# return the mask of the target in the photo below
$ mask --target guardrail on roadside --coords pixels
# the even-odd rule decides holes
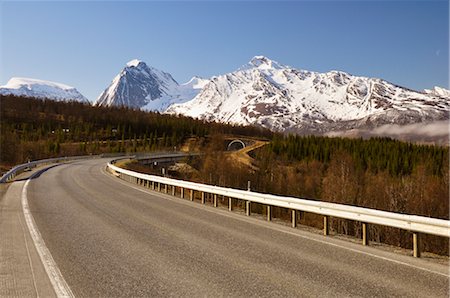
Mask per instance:
[[[8,182],[12,180],[19,174],[23,172],[27,169],[31,169],[39,165],[43,165],[45,164],[65,162],[70,161],[82,159],[101,157],[97,155],[90,155],[88,156],[82,156],[62,157],[45,159],[33,161],[28,162],[23,164],[17,165],[4,174],[0,179],[0,183],[4,183]]]
[[[27,169],[31,169],[39,165],[43,165],[53,163],[58,163],[71,161],[92,158],[105,158],[112,157],[110,158],[119,157],[114,160],[133,158],[138,160],[151,158],[156,159],[160,158],[165,159],[181,158],[187,155],[183,153],[175,153],[161,152],[155,155],[154,153],[150,154],[148,153],[132,155],[125,155],[125,153],[108,153],[97,155],[72,156],[52,158],[32,161],[27,163],[21,164],[15,166],[0,177],[0,183],[5,183],[10,181],[14,179],[17,175],[21,173]]]
[[[281,196],[215,186],[152,175],[139,173],[121,168],[114,165],[114,161],[110,161],[107,166],[110,172],[122,179],[155,190],[161,191],[163,185],[164,187],[164,192],[168,194],[168,188],[172,187],[172,195],[175,195],[177,188],[180,190],[180,196],[184,199],[186,191],[190,192],[189,198],[193,202],[194,195],[194,191],[200,191],[203,205],[205,202],[205,194],[212,194],[214,198],[214,206],[217,207],[217,196],[228,197],[228,207],[231,212],[231,208],[232,199],[244,200],[246,203],[246,215],[251,216],[251,202],[263,204],[267,206],[267,220],[270,221],[272,216],[272,206],[287,208],[291,210],[292,227],[297,227],[297,212],[302,211],[323,215],[323,231],[324,235],[329,235],[329,216],[362,222],[362,241],[363,245],[368,245],[368,224],[375,224],[408,230],[413,233],[413,253],[414,257],[420,257],[420,233],[436,235],[450,238],[450,221],[446,220],[414,215],[403,214],[347,205],[301,199],[293,197]]]

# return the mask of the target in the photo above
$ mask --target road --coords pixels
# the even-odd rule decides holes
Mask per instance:
[[[389,252],[307,232],[254,218],[158,193],[124,182],[104,172],[106,160],[98,160],[80,161],[51,168],[29,183],[28,200],[36,225],[61,272],[75,296],[83,297],[154,296],[262,296],[266,297],[287,296],[315,297],[319,296],[428,297],[449,297],[449,279],[447,266]]]

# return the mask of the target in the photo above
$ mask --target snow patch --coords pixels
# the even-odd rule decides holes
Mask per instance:
[[[136,67],[143,61],[136,59],[134,59],[130,61],[126,64],[126,66],[131,67]]]

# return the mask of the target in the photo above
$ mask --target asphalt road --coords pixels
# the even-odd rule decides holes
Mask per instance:
[[[53,167],[29,183],[28,201],[37,226],[61,272],[74,294],[81,297],[181,296],[185,297],[212,296],[303,296],[307,297],[328,296],[347,297],[351,296],[406,297],[449,297],[449,279],[447,266],[389,252],[311,233],[212,207],[153,192],[125,182],[104,172],[106,160],[89,160]]]

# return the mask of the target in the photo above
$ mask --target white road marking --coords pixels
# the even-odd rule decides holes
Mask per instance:
[[[54,290],[57,297],[74,297],[74,295],[67,283],[63,277],[59,269],[50,252],[46,246],[44,241],[36,225],[33,217],[29,208],[27,197],[27,191],[28,185],[31,180],[37,173],[35,173],[27,180],[23,187],[21,199],[23,212],[24,214],[25,220],[32,238],[37,251],[43,264]]]
[[[36,283],[36,279],[33,266],[31,259],[30,253],[28,245],[28,241],[26,235],[25,228],[19,214],[17,214],[22,230],[27,253],[28,260],[31,271],[33,282],[34,289],[36,294],[36,297],[39,297],[39,293],[38,292]]]
[[[378,255],[372,253],[359,250],[351,248],[341,245],[303,235],[293,232],[287,231],[270,224],[263,224],[252,220],[247,218],[242,218],[242,216],[232,216],[235,215],[220,212],[221,215],[258,225],[267,228],[291,235],[328,245],[348,250],[353,252],[370,256],[376,258],[402,265],[416,269],[443,276],[449,278],[450,275],[429,269],[418,266],[401,261]],[[144,193],[151,194],[159,194],[163,197],[162,195],[169,196],[169,194],[157,193],[159,192],[143,189],[135,186],[129,182],[123,180],[119,178],[115,177],[114,178],[102,167],[100,170],[102,174],[114,179],[118,179],[122,184],[139,191]],[[203,205],[197,206],[193,205],[193,206],[204,209],[209,212],[215,213],[219,213],[218,210],[208,210],[207,206]],[[175,202],[180,200],[174,200],[171,196],[170,200]]]

